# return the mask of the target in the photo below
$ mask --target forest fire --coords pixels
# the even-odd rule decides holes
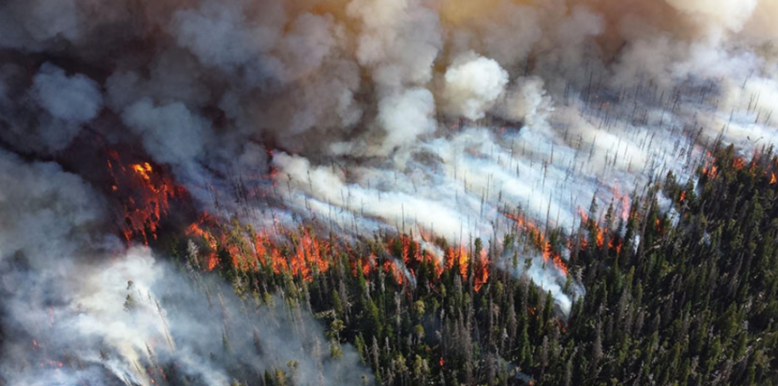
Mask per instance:
[[[775,339],[778,318],[774,219],[778,216],[778,130],[778,77],[773,68],[778,6],[769,1],[635,0],[625,7],[615,1],[550,2],[517,0],[169,1],[11,0],[0,4],[0,46],[0,214],[0,385],[317,385],[326,386],[654,384],[765,385],[778,378]]]
[[[703,176],[709,179],[715,179],[718,174],[718,168],[715,163],[715,159],[710,152],[707,152],[706,155],[701,172],[702,176]]]
[[[745,166],[746,162],[743,158],[739,157],[736,157],[733,161],[733,165],[736,170],[740,170]]]
[[[309,229],[305,228],[298,232],[284,231],[288,243],[282,244],[275,241],[264,231],[254,232],[252,228],[244,228],[235,223],[230,226],[223,224],[208,214],[203,214],[198,222],[192,224],[187,228],[186,235],[200,240],[205,246],[204,257],[209,271],[214,269],[221,265],[222,261],[219,256],[228,256],[231,263],[228,267],[241,271],[258,271],[262,265],[269,264],[276,274],[287,272],[300,277],[307,281],[312,281],[314,273],[323,273],[329,269],[330,261],[321,256],[328,247],[328,242],[319,238]],[[290,252],[285,255],[281,253],[282,249]]]
[[[398,284],[402,285],[404,281],[404,276],[402,271],[397,265],[394,261],[386,259],[383,264],[384,272],[391,274],[392,276]]]
[[[206,266],[209,271],[213,270],[219,263],[219,259],[216,252],[218,248],[218,241],[209,231],[202,229],[200,225],[196,223],[192,223],[185,233],[191,237],[198,237],[203,240],[208,249],[206,252]]]
[[[134,171],[145,180],[148,182],[151,182],[151,179],[150,174],[153,170],[151,166],[148,162],[144,162],[143,164],[134,164],[130,165],[133,170]]]
[[[455,270],[464,281],[471,281],[474,291],[479,292],[489,280],[492,262],[486,249],[472,251],[463,243],[453,246],[440,244],[442,256],[435,256],[423,243],[437,245],[437,239],[433,232],[419,228],[417,238],[412,234],[403,234],[385,240],[385,255],[355,251],[349,241],[318,237],[312,226],[300,226],[295,229],[276,225],[272,231],[243,225],[235,218],[228,221],[203,212],[185,228],[184,234],[196,244],[194,269],[205,271],[225,270],[237,272],[261,272],[265,266],[277,275],[289,274],[310,283],[319,275],[328,272],[341,256],[347,255],[352,274],[356,276],[360,269],[362,275],[369,277],[376,267],[390,276],[399,285],[416,282],[416,277],[423,265],[433,267],[430,287],[434,284],[446,270]],[[160,225],[169,216],[172,205],[189,198],[189,193],[170,178],[165,169],[150,162],[136,159],[130,160],[116,151],[109,151],[107,163],[113,183],[110,190],[122,207],[120,233],[129,244],[137,242],[147,245],[160,237]],[[526,233],[533,246],[539,249],[544,263],[552,266],[563,275],[567,275],[568,269],[560,254],[535,223],[520,215],[505,214],[516,222],[516,227]]]
[[[468,261],[469,261],[466,247],[463,244],[455,248],[451,248],[446,251],[446,269],[454,269],[458,268],[458,270],[463,279],[467,280],[468,268]]]
[[[229,224],[222,223],[209,214],[203,214],[197,222],[190,224],[185,234],[199,244],[197,265],[211,271],[218,268],[231,269],[246,272],[257,272],[264,266],[269,266],[275,274],[287,273],[309,282],[317,275],[328,272],[338,256],[346,255],[351,265],[351,273],[356,276],[359,268],[366,277],[377,263],[378,257],[372,253],[365,257],[351,248],[347,242],[338,242],[318,237],[310,227],[282,230],[280,235],[272,236],[264,231],[255,231],[250,227],[244,227],[236,222]],[[490,275],[490,260],[486,250],[481,250],[476,261],[471,261],[465,245],[445,250],[446,261],[439,263],[433,255],[422,250],[421,244],[407,234],[387,241],[386,255],[380,265],[384,272],[391,275],[398,284],[404,284],[408,275],[414,280],[416,271],[422,263],[434,266],[435,277],[439,277],[447,269],[456,269],[463,279],[468,280],[471,264],[473,264],[474,285],[476,292],[487,282]],[[566,269],[559,256],[553,255],[555,265]],[[229,259],[230,264],[224,266],[225,258]],[[398,257],[396,261],[388,256]]]
[[[487,251],[482,249],[475,266],[474,290],[478,292],[484,284],[488,281],[489,277],[489,260],[488,256]]]
[[[113,181],[111,190],[124,210],[120,215],[121,220],[120,229],[125,240],[130,244],[137,240],[147,246],[150,240],[157,240],[160,223],[169,211],[171,200],[181,198],[186,195],[186,190],[176,184],[163,172],[158,170],[148,162],[130,163],[126,166],[120,154],[112,149],[108,154],[107,166]]]
[[[605,244],[604,243],[605,236],[603,232],[599,227],[595,227],[596,237],[596,244],[598,248],[603,248],[601,247]]]
[[[517,228],[522,228],[528,233],[530,238],[538,249],[541,250],[543,260],[546,265],[550,261],[555,268],[560,271],[563,275],[567,275],[568,269],[566,264],[562,259],[559,253],[554,248],[552,244],[547,240],[543,234],[535,224],[529,221],[519,214],[506,213],[503,214],[508,218],[515,221]]]
[[[329,268],[329,260],[322,258],[322,248],[326,248],[328,242],[320,240],[307,228],[302,231],[302,234],[296,246],[296,253],[292,255],[291,264],[291,273],[298,274],[304,279],[309,281],[312,280],[312,270],[316,272],[326,272]]]
[[[618,241],[614,241],[614,239],[610,239],[609,242],[608,246],[610,250],[614,250],[617,254],[620,254],[623,246],[623,240],[619,239]]]

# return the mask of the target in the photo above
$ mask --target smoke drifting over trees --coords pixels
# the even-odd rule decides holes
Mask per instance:
[[[769,0],[562,1],[500,0],[116,0],[7,0],[0,5],[0,291],[3,295],[0,370],[5,383],[50,384],[86,379],[95,384],[148,384],[163,363],[178,363],[177,369],[205,384],[228,384],[237,362],[251,356],[251,369],[263,374],[294,358],[298,383],[359,384],[368,366],[379,367],[383,342],[373,342],[375,354],[343,344],[340,361],[326,361],[329,340],[312,318],[304,292],[231,301],[219,283],[200,276],[200,268],[163,262],[170,251],[130,248],[139,212],[179,227],[191,213],[175,214],[167,200],[180,199],[189,210],[272,233],[306,224],[351,244],[381,233],[406,233],[442,268],[447,264],[446,247],[468,249],[476,238],[490,242],[482,249],[506,275],[536,283],[565,317],[587,292],[579,277],[565,268],[581,245],[566,245],[555,231],[573,235],[588,227],[597,245],[597,229],[620,234],[641,200],[654,200],[653,184],[671,172],[680,181],[697,181],[697,168],[714,142],[732,144],[744,156],[776,142],[778,95],[775,78],[778,5]],[[40,345],[48,344],[78,365],[39,367]],[[124,169],[139,171],[134,183],[165,199],[146,200],[117,180]],[[250,341],[265,341],[290,351],[260,352]],[[519,227],[533,235],[532,243],[510,240]],[[678,210],[667,204],[662,207],[671,223],[679,223]],[[173,178],[152,183],[152,166]],[[157,239],[157,229],[146,224],[145,241]],[[449,320],[458,335],[471,322]],[[638,241],[631,248],[642,253],[646,247]],[[409,278],[419,272],[398,267]]]

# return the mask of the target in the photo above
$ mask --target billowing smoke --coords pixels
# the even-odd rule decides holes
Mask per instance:
[[[403,91],[400,95],[393,95],[381,100],[378,107],[379,111],[378,120],[387,133],[380,148],[375,153],[382,155],[388,154],[396,148],[415,143],[420,135],[433,133],[437,127],[433,116],[434,112],[434,102],[432,94],[428,90],[421,88],[414,88]]]
[[[496,61],[481,57],[476,58],[461,58],[454,62],[447,70],[445,74],[445,87],[444,96],[450,106],[449,113],[455,116],[462,116],[471,120],[477,120],[483,118],[487,110],[491,108],[494,102],[503,94],[505,86],[508,82],[508,73],[500,67]]]
[[[144,98],[134,103],[125,109],[121,117],[124,124],[141,138],[143,148],[155,161],[173,166],[176,171],[184,177],[194,179],[198,173],[198,169],[192,169],[199,157],[201,157],[207,140],[203,138],[210,132],[209,122],[201,117],[192,114],[182,102],[176,102],[156,107],[150,99]]]
[[[510,120],[524,122],[528,127],[542,128],[548,124],[548,119],[553,109],[553,105],[551,99],[546,93],[543,80],[537,77],[517,78],[513,89],[509,91],[505,98],[501,107],[496,113]]]
[[[584,290],[562,266],[569,250],[566,245],[548,245],[561,259],[557,263],[519,237],[513,245],[499,245],[504,236],[534,232],[544,238],[552,228],[575,234],[593,199],[599,210],[589,214],[600,223],[608,206],[624,221],[634,197],[646,194],[643,187],[672,170],[681,179],[688,178],[710,144],[717,140],[733,143],[744,153],[776,142],[776,51],[772,46],[778,9],[772,1],[630,0],[625,1],[425,0],[124,0],[100,3],[87,0],[9,0],[0,4],[0,257],[3,290],[9,300],[2,308],[4,333],[2,363],[12,382],[29,383],[39,364],[27,360],[32,339],[58,350],[49,357],[81,358],[79,379],[116,379],[125,383],[149,383],[150,372],[137,369],[167,361],[213,385],[228,382],[224,368],[235,358],[223,352],[222,332],[238,357],[249,325],[256,325],[262,337],[266,320],[251,316],[233,324],[218,321],[232,310],[229,299],[215,311],[195,305],[184,310],[149,303],[168,295],[185,297],[182,287],[200,279],[177,277],[165,263],[153,261],[149,250],[129,249],[113,235],[125,220],[111,218],[121,188],[100,171],[117,169],[122,157],[132,158],[144,174],[144,160],[163,167],[191,194],[196,209],[224,219],[234,216],[256,228],[312,223],[340,233],[346,241],[358,235],[413,229],[444,237],[455,246],[479,237],[493,241],[498,267],[529,277],[552,294],[563,313]],[[340,369],[326,369],[315,353],[299,364],[300,378],[360,372],[347,357]],[[307,332],[292,346],[310,348],[320,330],[301,313]],[[218,329],[215,340],[197,344],[186,334]],[[133,312],[116,309],[129,294],[140,294]],[[186,364],[201,360],[211,368],[206,375]],[[274,366],[282,361],[257,354],[261,366]],[[67,383],[69,374],[46,371],[52,380]],[[443,259],[436,247],[424,242],[428,252]],[[14,292],[22,281],[30,293]],[[117,331],[96,326],[113,322]],[[95,353],[90,347],[105,347],[105,354]],[[207,285],[216,297],[218,284]],[[181,321],[196,314],[198,322]]]

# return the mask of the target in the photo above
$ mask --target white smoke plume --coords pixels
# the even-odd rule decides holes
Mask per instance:
[[[483,118],[486,112],[503,93],[508,80],[508,73],[500,67],[496,61],[484,57],[468,58],[463,57],[455,61],[447,70],[445,74],[445,86],[444,97],[448,100],[450,113],[455,116],[462,116],[471,120],[475,120]]]
[[[416,88],[403,91],[401,94],[382,99],[378,105],[379,112],[378,119],[386,132],[386,136],[381,147],[376,153],[385,155],[398,147],[415,143],[420,135],[433,133],[436,127],[436,122],[434,118],[434,102],[432,94],[427,89]]]
[[[778,7],[772,1],[632,0],[618,1],[424,0],[223,0],[124,0],[100,3],[89,0],[11,0],[0,3],[0,142],[2,165],[0,257],[4,264],[29,264],[31,268],[6,270],[10,284],[28,277],[62,296],[53,302],[46,292],[18,298],[3,312],[9,326],[30,333],[24,314],[46,319],[47,309],[74,308],[84,290],[68,276],[100,256],[110,261],[100,267],[123,267],[122,263],[160,266],[124,253],[115,238],[105,235],[106,214],[101,202],[111,202],[110,183],[96,176],[107,160],[90,156],[107,146],[126,150],[172,170],[178,183],[192,191],[197,207],[223,219],[235,215],[259,228],[276,222],[289,227],[315,220],[347,235],[420,228],[461,244],[479,236],[497,242],[518,229],[512,215],[519,212],[543,232],[554,227],[573,233],[593,198],[602,212],[612,203],[622,220],[634,195],[642,195],[644,186],[672,170],[680,179],[689,178],[708,145],[719,139],[736,144],[743,154],[778,142],[775,127],[777,51],[770,44],[778,35]],[[543,263],[536,251],[516,248],[533,265],[501,265],[517,275],[526,275],[552,294],[563,312],[584,289],[561,290],[569,278]],[[118,371],[117,365],[80,368],[93,380]],[[3,345],[3,358],[25,357],[16,348],[30,343],[13,341]],[[21,378],[31,368],[4,361]]]
[[[509,90],[503,104],[496,112],[506,118],[511,120],[524,122],[528,127],[541,128],[548,124],[548,118],[553,111],[553,107],[551,99],[546,93],[543,80],[537,77],[529,77],[515,79],[515,86]]]

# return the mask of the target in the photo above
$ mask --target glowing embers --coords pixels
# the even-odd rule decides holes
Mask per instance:
[[[107,162],[108,169],[113,180],[111,192],[118,200],[124,212],[119,214],[120,220],[120,231],[128,243],[139,242],[148,245],[149,241],[157,239],[160,223],[169,211],[171,200],[185,195],[185,190],[174,183],[166,173],[148,162],[124,163],[119,153],[115,151],[109,151]]]

